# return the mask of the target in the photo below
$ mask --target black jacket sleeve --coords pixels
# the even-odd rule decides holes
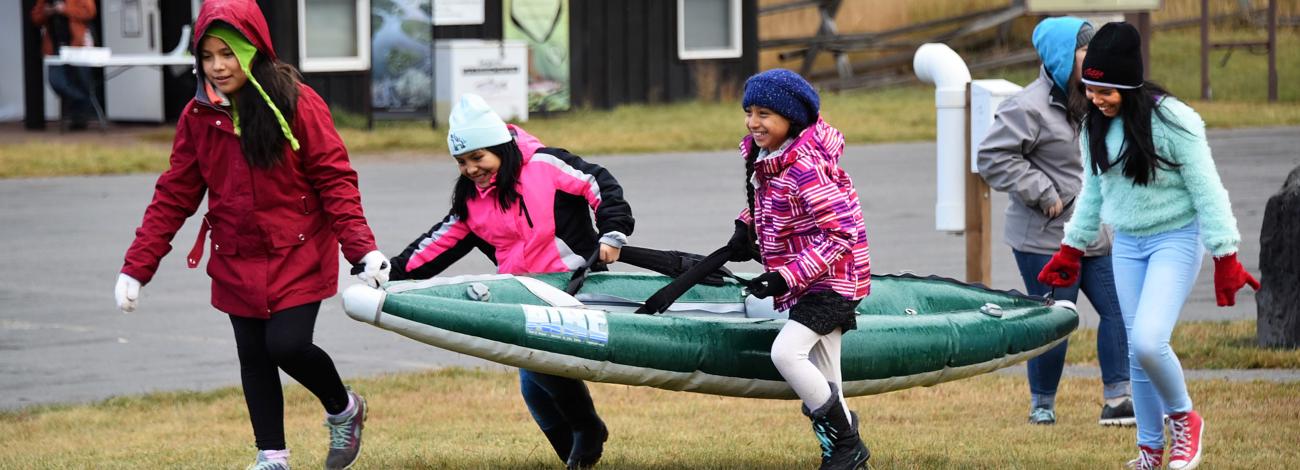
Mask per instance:
[[[445,218],[415,240],[400,254],[390,259],[391,268],[390,280],[426,279],[437,275],[462,258],[474,248],[478,248],[483,252],[495,263],[494,248],[473,233],[453,214],[448,214]],[[411,263],[412,258],[418,259],[416,263]]]
[[[560,148],[543,148],[537,153],[553,156],[563,164],[576,171],[575,173],[564,172],[567,177],[580,179],[589,183],[580,189],[574,188],[571,182],[562,182],[557,185],[566,192],[586,197],[589,203],[598,198],[599,203],[595,208],[595,223],[601,236],[615,231],[629,237],[632,233],[635,223],[630,206],[624,198],[622,187],[610,172],[602,166],[589,162]]]

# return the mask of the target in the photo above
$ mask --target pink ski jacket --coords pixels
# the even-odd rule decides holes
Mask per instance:
[[[776,298],[775,305],[778,309],[788,309],[797,303],[799,298],[809,293],[833,291],[853,300],[865,298],[870,292],[870,261],[867,235],[858,197],[851,178],[837,165],[844,148],[844,136],[819,117],[816,123],[803,131],[781,154],[758,161],[754,166],[754,200],[753,215],[747,207],[738,218],[755,227],[762,262],[766,270],[779,273],[790,287],[789,292]],[[746,136],[740,144],[741,156],[746,159],[757,154],[752,136]]]
[[[501,274],[547,273],[571,271],[583,265],[600,243],[621,247],[633,230],[634,222],[630,207],[623,197],[621,186],[607,170],[560,149],[544,147],[537,139],[516,126],[509,125],[523,156],[518,183],[519,203],[506,210],[501,210],[493,185],[467,201],[468,220],[461,220],[452,212],[414,241],[399,255],[392,259],[392,279],[420,279],[437,275],[474,248],[478,248],[495,261]],[[592,229],[592,211],[601,237]]]

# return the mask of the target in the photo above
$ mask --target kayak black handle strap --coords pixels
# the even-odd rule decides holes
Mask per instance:
[[[575,295],[581,288],[590,269],[599,263],[600,252],[598,248],[590,257],[588,257],[584,264],[574,271],[564,291],[570,295]]]
[[[717,271],[727,263],[730,256],[730,248],[725,246],[713,252],[684,272],[664,287],[652,294],[636,312],[642,314],[654,314],[663,313],[674,302],[689,289]],[[743,284],[748,285],[748,281],[742,280],[729,272],[724,274],[739,281]]]

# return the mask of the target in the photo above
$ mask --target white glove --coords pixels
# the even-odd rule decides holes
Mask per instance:
[[[384,283],[388,282],[391,268],[387,257],[377,250],[368,253],[362,258],[361,263],[364,269],[357,275],[359,279],[370,287],[377,288]]]
[[[124,312],[132,312],[136,309],[141,283],[131,276],[124,273],[120,273],[115,286],[115,296],[117,307]]]

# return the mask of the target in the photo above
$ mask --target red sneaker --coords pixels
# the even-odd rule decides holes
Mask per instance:
[[[1128,462],[1125,467],[1132,470],[1157,470],[1161,469],[1163,456],[1163,449],[1155,448],[1139,445],[1139,454],[1137,458]]]
[[[1201,439],[1203,431],[1203,420],[1194,410],[1186,413],[1177,413],[1169,415],[1169,425],[1172,437],[1172,444],[1169,455],[1169,468],[1175,470],[1189,470],[1198,466],[1201,461],[1202,455]]]

